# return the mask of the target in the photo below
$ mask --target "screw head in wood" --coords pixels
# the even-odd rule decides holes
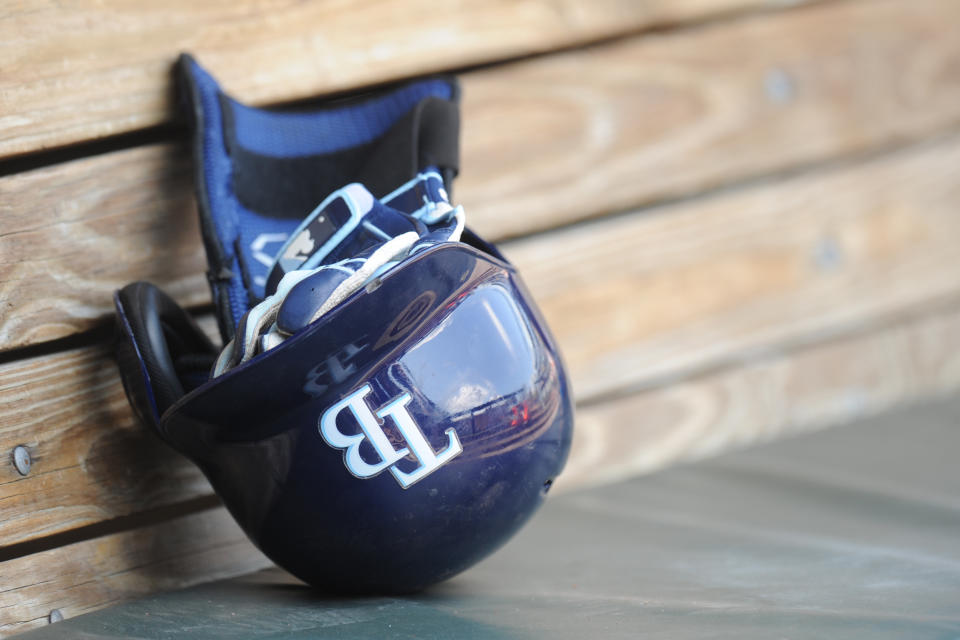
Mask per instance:
[[[763,82],[765,91],[767,96],[770,101],[776,104],[787,104],[793,101],[797,93],[797,89],[793,78],[784,70],[775,68],[766,72]]]
[[[13,451],[12,456],[14,464],[17,470],[21,475],[26,476],[30,471],[32,464],[31,456],[27,448],[22,445],[17,445]]]

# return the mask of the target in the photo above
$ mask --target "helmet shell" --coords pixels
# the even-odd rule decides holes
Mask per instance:
[[[534,513],[566,460],[572,435],[573,413],[567,379],[553,340],[512,265],[465,244],[443,244],[417,254],[284,343],[186,395],[162,415],[160,434],[197,463],[249,537],[276,563],[312,585],[336,592],[404,592],[417,590],[458,573],[498,548]]]

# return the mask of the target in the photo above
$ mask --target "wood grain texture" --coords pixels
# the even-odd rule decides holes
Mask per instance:
[[[3,2],[0,25],[0,157],[154,126],[171,118],[173,101],[172,65],[180,51],[192,51],[238,96],[257,103],[288,101],[423,73],[545,51],[636,31],[766,5],[762,0],[551,0],[435,3],[392,0],[370,3],[345,0],[330,2],[222,0],[201,3],[177,0],[154,6],[128,0],[69,4],[41,0],[33,3]]]
[[[57,608],[64,617],[73,617],[124,600],[160,591],[180,588],[201,582],[248,573],[269,566],[270,562],[249,541],[222,507],[131,531],[85,541],[4,562],[0,568],[0,635],[16,633],[47,624],[50,611]]]
[[[508,236],[534,232],[602,214],[698,192],[752,176],[769,174],[928,135],[960,124],[960,42],[954,25],[960,24],[960,3],[949,0],[871,0],[813,5],[783,14],[760,15],[695,30],[657,34],[472,74],[464,82],[464,160],[457,192],[466,206],[470,222],[481,231]]]
[[[735,367],[770,353],[858,333],[917,310],[960,299],[960,270],[955,268],[956,245],[960,244],[960,219],[955,215],[960,189],[953,167],[960,166],[959,137],[835,170],[809,174],[671,206],[612,218],[507,244],[506,250],[518,263],[560,343],[570,369],[577,398],[583,403],[648,388],[662,388],[712,369]],[[132,422],[107,348],[97,345],[0,364],[0,451],[25,443],[38,460],[29,476],[21,479],[9,461],[0,470],[0,544],[7,544],[204,494],[208,489],[203,479]]]
[[[876,320],[960,294],[960,272],[955,261],[960,240],[960,184],[955,175],[960,162],[960,136],[833,170],[827,170],[539,235],[506,245],[505,252],[518,266],[562,346],[579,400],[676,378],[756,352],[858,330]]]
[[[0,179],[0,336],[8,337],[10,345],[26,345],[68,335],[90,328],[112,315],[112,292],[135,279],[162,283],[175,298],[188,305],[210,300],[192,189],[191,158],[185,146],[160,145],[98,156]]]
[[[557,484],[557,491],[617,481],[685,461],[697,460],[729,450],[810,430],[846,423],[900,405],[960,392],[960,306],[954,304],[944,309],[836,340],[788,351],[776,352],[683,381],[579,408],[571,457]]]
[[[134,419],[120,383],[110,344],[104,344],[0,364],[0,456],[0,547],[213,493],[204,476]],[[20,444],[29,450],[33,463],[29,475],[21,476],[13,465],[10,452]]]
[[[648,36],[464,75],[464,170],[456,191],[474,228],[493,239],[527,233],[756,176],[930,135],[960,122],[960,39],[951,37],[960,3],[932,0],[908,4],[880,1],[820,5],[673,34]],[[0,349],[9,349],[87,330],[112,314],[111,291],[134,279],[154,280],[186,305],[208,301],[190,186],[190,158],[180,145],[154,145],[71,162],[0,179]]]

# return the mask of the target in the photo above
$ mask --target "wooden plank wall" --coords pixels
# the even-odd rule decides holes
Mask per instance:
[[[155,281],[209,322],[186,141],[172,122],[171,64],[180,50],[192,50],[241,98],[265,105],[309,98],[438,70],[460,70],[464,89],[463,171],[456,192],[477,231],[500,242],[522,272],[557,335],[571,369],[579,411],[575,445],[559,490],[606,482],[776,436],[839,423],[892,406],[960,389],[960,177],[960,4],[950,0],[844,0],[782,4],[751,0],[547,0],[429,5],[420,2],[338,3],[172,2],[159,10],[117,0],[68,8],[39,0],[9,5],[0,20],[0,458],[0,633],[13,633],[46,623],[52,609],[70,617],[136,595],[252,570],[267,563],[223,512],[202,475],[133,422],[105,339],[114,289],[136,278]],[[29,450],[34,466],[21,477],[9,456],[18,444]]]

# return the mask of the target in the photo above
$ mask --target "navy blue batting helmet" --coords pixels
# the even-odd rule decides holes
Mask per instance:
[[[134,282],[115,296],[120,329],[118,357],[125,388],[137,415],[167,442],[198,465],[248,536],[276,563],[312,585],[336,592],[402,592],[420,589],[464,570],[504,543],[535,511],[567,458],[572,432],[571,394],[556,344],[513,266],[493,247],[464,226],[464,211],[450,203],[449,191],[458,166],[458,86],[452,77],[435,77],[302,110],[259,110],[230,99],[193,59],[185,55],[178,66],[193,128],[198,203],[214,304],[224,346],[217,349],[184,311],[152,284]]]

